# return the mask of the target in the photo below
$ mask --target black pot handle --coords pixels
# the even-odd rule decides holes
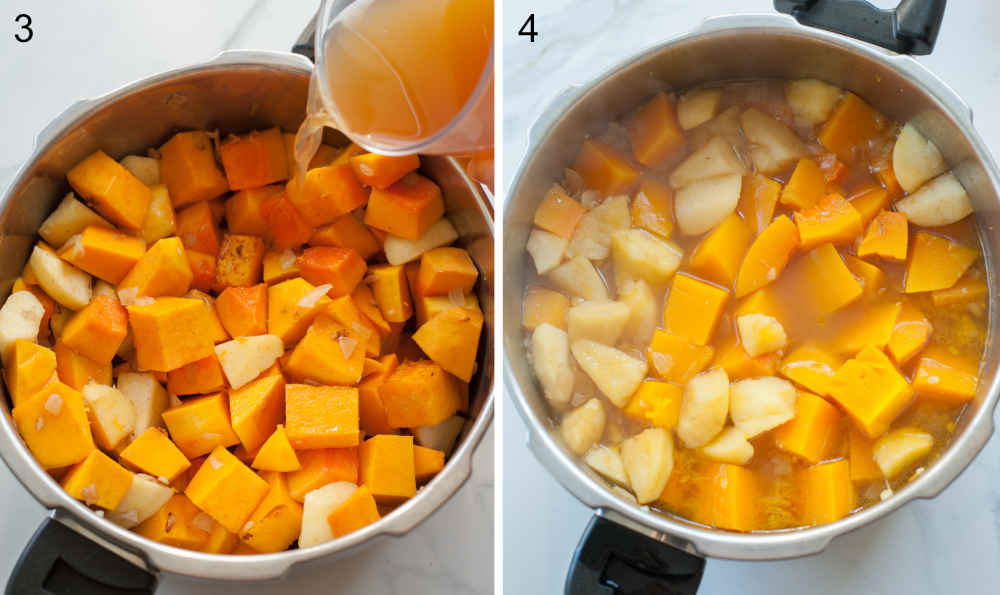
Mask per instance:
[[[802,24],[836,32],[889,49],[900,54],[927,55],[933,50],[943,17],[947,0],[902,0],[894,10],[882,10],[863,0],[774,0],[775,9],[792,16]]]
[[[700,584],[706,563],[705,559],[651,538],[599,515],[595,515],[584,532],[571,563],[565,586],[565,595],[694,595]]]
[[[319,15],[318,11],[313,16],[300,35],[293,46],[291,51],[306,57],[311,61],[315,62],[315,53],[314,48],[315,32]]]
[[[151,595],[155,590],[157,582],[156,577],[56,520],[48,517],[36,532],[27,546],[22,552],[7,583],[5,595]]]

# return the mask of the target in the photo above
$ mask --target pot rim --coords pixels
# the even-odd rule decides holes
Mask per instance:
[[[771,560],[813,555],[825,550],[833,538],[872,523],[915,499],[933,499],[970,464],[993,434],[993,413],[1000,395],[1000,373],[989,386],[982,387],[986,395],[966,428],[931,466],[889,498],[827,525],[747,534],[714,529],[627,502],[613,493],[556,440],[548,429],[552,422],[534,416],[514,373],[507,352],[524,344],[518,338],[504,337],[504,388],[528,429],[528,449],[569,492],[597,513],[651,538],[700,556],[742,560]],[[945,115],[955,121],[983,163],[992,187],[1000,190],[1000,174],[986,145],[973,127],[971,109],[949,86],[910,56],[900,54],[838,34],[801,25],[790,16],[769,14],[728,14],[706,19],[691,31],[652,45],[620,61],[586,83],[570,87],[555,96],[528,132],[528,144],[506,196],[514,197],[541,142],[588,93],[624,69],[651,58],[676,44],[736,31],[789,35],[834,46],[869,58],[915,83]],[[996,299],[989,304],[989,327],[983,361],[989,360],[997,317]],[[505,225],[511,215],[511,199],[504,206]],[[996,287],[995,272],[988,271],[990,287]],[[521,266],[507,260],[503,266]]]
[[[336,559],[386,536],[402,536],[427,519],[450,499],[471,475],[473,455],[492,421],[495,390],[494,377],[484,383],[486,396],[481,410],[447,461],[443,470],[408,501],[376,522],[341,538],[305,549],[295,549],[277,553],[240,556],[201,553],[160,544],[118,526],[99,516],[82,503],[70,497],[35,460],[16,431],[8,414],[0,424],[0,455],[13,474],[34,498],[47,509],[49,515],[143,569],[153,573],[166,572],[200,579],[243,582],[273,580],[282,577],[292,566],[321,558]],[[179,67],[131,82],[100,96],[75,102],[45,126],[37,136],[31,153],[18,170],[0,198],[0,213],[5,212],[13,198],[13,190],[22,185],[36,162],[52,143],[93,113],[110,105],[126,95],[175,78],[219,70],[247,68],[281,70],[309,76],[314,63],[295,53],[257,50],[226,50],[207,61]],[[492,200],[471,179],[453,158],[446,157],[457,174],[481,199],[477,203],[493,235]]]

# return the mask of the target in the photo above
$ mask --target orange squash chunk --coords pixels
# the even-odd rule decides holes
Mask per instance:
[[[795,213],[795,220],[799,231],[801,248],[805,250],[828,242],[834,244],[844,244],[852,242],[863,230],[860,216],[851,204],[838,194],[830,194],[820,200],[812,206]]]
[[[225,388],[225,381],[220,363],[215,353],[209,356],[193,362],[171,371],[167,375],[167,388],[170,393],[178,395],[206,394]]]
[[[357,484],[359,480],[359,449],[356,445],[352,447],[316,449],[299,451],[297,455],[301,464],[301,469],[287,473],[288,486],[291,497],[298,502],[302,502],[308,492],[333,482],[344,481]]]
[[[128,307],[129,321],[132,328],[138,367],[147,370],[167,372],[214,354],[214,346],[211,332],[212,322],[203,301],[195,299],[170,297],[157,299],[150,305],[133,305]]]
[[[261,213],[268,228],[273,247],[280,250],[295,248],[307,242],[313,233],[313,226],[304,219],[302,215],[288,198],[287,192],[281,192],[265,200],[260,207]]]
[[[269,333],[280,337],[286,347],[291,347],[302,338],[313,321],[332,301],[324,294],[319,296],[313,301],[304,299],[317,289],[303,279],[297,277],[268,287],[267,301],[268,315],[267,329]]]
[[[280,129],[276,127],[261,131],[253,131],[245,135],[231,136],[221,143],[219,150],[222,163],[230,190],[238,190],[260,187],[287,179],[289,175],[288,163],[284,143]]]
[[[34,456],[39,465],[46,469],[52,469],[69,466],[84,460],[96,448],[90,428],[85,401],[79,391],[61,382],[53,382],[32,395],[25,397],[11,412],[11,416],[24,443]],[[56,411],[54,403],[61,403],[61,407]]]
[[[577,224],[586,210],[581,204],[569,196],[560,185],[554,184],[548,191],[535,211],[534,220],[535,225],[558,236],[569,239],[573,234]]]
[[[223,289],[227,287],[248,287],[261,282],[264,251],[264,244],[262,239],[255,236],[231,234],[225,234],[218,255],[214,284],[216,288]]]
[[[892,422],[912,400],[913,389],[883,352],[873,347],[866,347],[853,359],[849,360],[842,365],[830,380],[828,387],[829,395],[847,411],[868,437],[875,438],[884,433]]]
[[[891,198],[886,189],[879,186],[871,185],[857,192],[848,199],[851,204],[859,214],[861,218],[863,226],[868,226],[873,219],[882,211],[888,208]]]
[[[914,235],[906,270],[905,293],[912,293],[947,289],[953,286],[979,256],[977,251],[940,236],[925,232],[918,232]]]
[[[826,192],[826,181],[822,171],[815,162],[807,158],[802,158],[798,162],[787,183],[782,190],[780,197],[781,204],[797,210],[803,210],[811,207],[822,199]]]
[[[365,276],[367,266],[363,258],[355,251],[351,249],[325,246],[307,248],[298,258],[298,264],[302,278],[314,285],[331,285],[328,296],[335,297],[350,295]]]
[[[116,298],[97,294],[85,308],[73,315],[63,328],[60,339],[65,345],[80,354],[96,362],[105,363],[111,362],[127,333],[128,327],[127,313]]]
[[[404,322],[413,315],[413,306],[403,266],[380,265],[370,268],[371,279],[370,284],[371,290],[378,309],[381,313],[379,317],[391,323]],[[364,300],[358,300],[358,306],[364,310]],[[373,322],[378,323],[376,319],[372,318]]]
[[[691,253],[689,262],[692,272],[725,287],[732,287],[735,282],[741,262],[752,237],[751,232],[738,214],[733,213],[721,222],[717,227],[701,240]]]
[[[714,354],[714,350],[711,346],[694,344],[682,338],[658,328],[654,333],[651,343],[647,351],[650,366],[659,376],[665,380],[682,384],[707,367]]]
[[[262,263],[262,280],[268,285],[291,279],[299,276],[299,272],[296,253],[289,249],[283,250],[268,250],[265,254]]]
[[[113,284],[119,283],[145,253],[145,244],[142,239],[119,233],[101,226],[90,225],[77,237],[71,238],[59,252],[60,257],[81,269],[103,280]]]
[[[864,297],[873,298],[877,297],[883,293],[888,281],[886,274],[882,269],[866,261],[849,254],[845,254],[844,257],[845,264],[853,275],[862,283]]]
[[[315,230],[309,240],[309,244],[315,246],[332,246],[354,250],[360,254],[363,259],[371,258],[381,251],[381,244],[367,227],[354,215],[349,213],[336,218],[330,223]]]
[[[848,435],[848,455],[850,467],[850,476],[852,481],[870,481],[883,479],[883,473],[873,458],[873,440],[864,435],[857,427],[851,426]]]
[[[868,226],[867,231],[857,250],[859,257],[877,256],[887,260],[901,262],[906,260],[908,243],[908,222],[905,214],[891,211],[881,211]]]
[[[801,477],[803,489],[803,502],[802,519],[805,524],[815,525],[828,523],[838,520],[851,512],[857,505],[856,493],[850,475],[850,467],[846,458],[835,461],[811,466],[803,471]]]
[[[287,550],[301,533],[303,507],[291,497],[288,491],[286,476],[283,472],[263,472],[260,477],[268,483],[269,490],[239,532],[240,541],[248,545],[256,551],[262,553],[275,553]]]
[[[628,193],[638,178],[640,171],[629,162],[626,157],[617,150],[604,142],[596,139],[589,139],[583,142],[572,167],[583,179],[586,188],[595,190],[606,196]],[[658,147],[648,146],[647,150],[651,149],[650,153],[644,153],[644,157],[651,159],[655,158],[655,152]]]
[[[375,522],[381,518],[378,511],[376,501],[367,485],[362,485],[356,490],[338,507],[328,515],[327,521],[335,538],[351,533]]]
[[[388,424],[394,428],[409,428],[434,425],[453,415],[463,407],[463,396],[458,380],[443,370],[439,364],[428,360],[403,362],[381,385],[379,392],[386,410]]]
[[[261,335],[267,333],[267,297],[268,287],[264,284],[259,284],[249,287],[227,287],[218,297],[215,303],[219,319],[226,332],[233,337]]]
[[[57,340],[54,347],[58,379],[73,388],[79,390],[90,381],[110,385],[112,381],[112,371],[111,362],[96,362],[84,356],[78,354],[67,346],[61,340]]]
[[[339,324],[326,315],[320,315],[314,321],[303,338],[294,348],[291,355],[283,365],[283,369],[292,378],[298,381],[310,381],[326,385],[341,385],[352,386],[361,380],[365,356],[364,338],[360,333]]]
[[[974,361],[970,361],[951,353],[946,349],[935,346],[924,350],[919,359],[913,378],[913,388],[921,399],[937,401],[950,405],[960,405],[974,398],[978,382],[978,367]]]
[[[754,313],[759,314],[763,314],[781,320],[784,315],[784,309],[778,295],[773,286],[765,286],[739,301],[733,313],[732,319],[735,319],[742,315]]]
[[[789,353],[781,363],[779,370],[780,375],[811,392],[821,395],[828,395],[830,381],[843,362],[836,354],[814,343],[805,343]]]
[[[26,339],[19,339],[14,342],[4,364],[4,375],[5,385],[14,407],[27,398],[50,383],[59,380],[56,372],[57,360],[53,350]]]
[[[786,274],[791,284],[804,293],[804,297],[814,310],[823,315],[839,310],[856,300],[863,294],[863,288],[847,267],[842,258],[832,244],[828,243],[819,246],[802,255],[789,269]]]
[[[384,435],[376,435],[363,442],[359,449],[359,478],[361,486],[367,486],[377,501],[383,504],[396,504],[413,496],[416,492],[416,485],[412,436]]]
[[[412,340],[418,344],[424,353],[448,372],[466,382],[470,381],[476,367],[476,358],[480,335],[483,324],[483,315],[478,309],[472,310],[456,306],[442,312],[426,322],[412,335]]]
[[[175,494],[162,508],[134,529],[136,533],[153,541],[174,547],[197,550],[203,547],[210,537],[209,533],[193,524],[194,519],[203,512],[192,503],[188,497],[182,494]]]
[[[416,481],[421,484],[427,482],[443,469],[445,460],[445,452],[417,445],[414,445],[414,464]]]
[[[432,181],[416,173],[409,173],[400,180],[384,190],[374,189],[371,193],[365,215],[364,224],[413,241],[418,240],[430,226],[444,215],[444,205],[440,188]]]
[[[217,522],[231,532],[237,533],[241,531],[253,512],[269,491],[268,483],[222,446],[213,450],[186,487],[185,494],[196,506],[209,515]]]
[[[191,466],[190,462],[160,428],[153,427],[148,429],[139,436],[124,449],[119,456],[124,463],[153,477],[162,477],[171,482]]]
[[[978,301],[981,302],[985,300],[988,293],[988,285],[984,280],[966,275],[950,288],[932,292],[931,297],[933,304],[938,307],[965,304]]]
[[[284,187],[278,183],[257,188],[250,188],[237,192],[225,201],[225,214],[227,229],[232,233],[267,237],[269,231],[261,209],[264,202],[268,199],[284,191]]]
[[[369,194],[362,186],[349,165],[343,164],[316,168],[307,171],[304,182],[300,183],[298,177],[294,177],[286,184],[286,192],[290,201],[306,220],[314,227],[325,224],[364,205],[369,199]]]
[[[216,163],[211,139],[205,131],[190,131],[175,134],[172,138],[159,148],[161,155],[160,171],[162,181],[167,187],[173,206],[177,208],[191,203],[213,199],[229,190],[228,184],[223,172]]]
[[[193,275],[180,238],[176,237],[168,237],[157,241],[139,260],[118,286],[119,297],[127,303],[139,296],[154,297],[165,296],[181,296],[189,290]],[[131,299],[125,297],[130,295]]]
[[[135,231],[141,228],[152,197],[149,188],[135,177],[125,168],[102,151],[98,150],[73,167],[66,175],[67,180],[80,197],[92,204],[96,211],[113,223],[131,231]]]
[[[705,463],[705,475],[707,480],[703,488],[703,493],[699,495],[695,516],[697,520],[719,528],[746,532],[757,528],[758,522],[756,507],[759,491],[757,478],[753,471],[737,465],[722,463]]]
[[[231,426],[228,402],[224,393],[220,392],[202,397],[186,400],[181,404],[165,411],[162,416],[171,438],[176,445],[190,460],[210,452],[217,447],[227,447],[237,445],[240,441]]]
[[[788,216],[781,215],[768,225],[751,244],[740,266],[734,292],[738,299],[776,280],[787,264],[789,259],[798,246],[799,240],[798,229]]]
[[[394,156],[379,155],[373,152],[351,157],[349,161],[351,167],[360,182],[366,185],[379,189],[387,188],[407,174],[418,169],[420,165],[420,160],[417,154]]]
[[[229,395],[230,414],[232,427],[244,448],[251,453],[258,451],[264,443],[274,432],[283,417],[286,385],[282,374],[260,377],[238,389],[230,390]]]
[[[452,247],[443,247],[430,250],[422,254],[417,281],[420,295],[426,296],[441,295],[449,295],[452,291],[459,290],[463,294],[469,293],[472,289],[479,276],[479,272],[468,253],[464,249]]]
[[[259,449],[251,465],[253,468],[264,471],[291,472],[301,469],[301,463],[285,433],[283,425],[279,424],[271,435]],[[306,451],[311,453],[321,451]]]
[[[754,237],[759,234],[771,223],[776,205],[782,192],[782,185],[778,182],[758,173],[744,177],[740,198],[737,209],[742,215],[747,226]]]
[[[924,315],[916,304],[911,299],[903,299],[901,311],[893,328],[888,345],[888,351],[896,363],[901,366],[905,364],[922,349],[929,339],[933,329],[930,322]]]
[[[673,190],[667,185],[655,179],[648,178],[643,180],[632,202],[631,209],[631,214],[633,225],[644,229],[665,239],[669,239],[675,226],[673,216]]]
[[[676,275],[672,283],[664,311],[664,328],[679,338],[697,345],[707,345],[711,339],[729,296],[728,291],[686,275]]]
[[[547,323],[566,330],[566,315],[570,306],[569,298],[558,292],[540,286],[532,286],[528,290],[524,300],[522,315],[522,324],[526,329],[533,330],[542,324]]]
[[[818,134],[818,140],[842,161],[848,163],[853,163],[861,156],[859,152],[867,141],[878,135],[882,127],[880,121],[881,115],[869,105],[852,92],[847,92]]]
[[[358,386],[359,394],[359,408],[361,429],[368,435],[390,433],[393,428],[389,425],[387,411],[380,393],[380,388],[387,378],[393,374],[398,366],[399,362],[396,354],[392,353],[384,356],[379,360],[382,369],[372,374],[366,375]]]
[[[134,479],[134,475],[102,452],[94,449],[88,454],[86,459],[70,468],[61,480],[61,484],[68,494],[74,498],[107,510],[114,510],[124,497]]]
[[[662,91],[645,104],[631,117],[624,122],[634,155],[639,162],[647,166],[652,166],[677,156],[684,149],[686,142],[684,132],[678,121],[675,107]]]
[[[681,386],[659,381],[647,380],[642,382],[623,410],[628,415],[637,419],[671,431],[677,426],[683,394]]]
[[[773,435],[775,443],[780,449],[800,457],[810,463],[814,464],[826,459],[834,445],[840,426],[840,414],[836,407],[820,397],[810,393],[800,391],[797,395],[795,406],[795,417],[790,421],[775,429]]]
[[[325,314],[343,327],[350,329],[359,335],[364,345],[365,352],[368,357],[377,357],[381,352],[381,342],[382,338],[375,325],[361,311],[357,306],[354,299],[349,294],[333,300],[325,310]]]
[[[780,352],[773,352],[759,355],[751,358],[742,345],[734,337],[724,341],[718,350],[715,358],[712,363],[712,367],[719,367],[724,369],[731,381],[747,378],[754,378],[774,375],[780,361]]]
[[[360,440],[358,401],[358,389],[351,387],[325,386],[315,386],[300,384],[288,384],[286,388],[285,403],[285,430],[291,443],[297,450],[357,446]]]
[[[890,340],[902,307],[901,301],[895,300],[877,302],[868,307],[861,318],[846,326],[837,336],[835,343],[840,352],[851,354],[856,353],[866,346],[874,346],[881,349],[886,347]]]
[[[197,290],[191,290],[185,297],[200,299],[205,305],[206,309],[209,314],[210,326],[210,333],[213,343],[217,344],[228,340],[231,338],[220,321],[215,299],[208,294]]]
[[[188,249],[185,253],[192,274],[191,287],[196,290],[207,292],[212,291],[215,285],[217,259],[215,255],[203,253]]]

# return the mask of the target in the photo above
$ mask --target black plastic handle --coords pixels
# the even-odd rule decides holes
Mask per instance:
[[[315,34],[319,13],[317,11],[299,36],[293,46],[291,51],[306,57],[311,61],[315,62]]]
[[[5,595],[150,595],[155,591],[157,582],[156,577],[115,554],[56,520],[48,517],[36,532],[18,560],[8,581]]]
[[[773,0],[777,11],[791,15],[803,24],[839,33],[886,48],[901,54],[926,55],[932,53],[944,14],[947,0],[902,0],[894,10],[883,10],[863,0]]]
[[[705,559],[688,553],[639,533],[596,514],[584,532],[571,563],[565,586],[565,595],[694,595],[698,590],[706,563]]]

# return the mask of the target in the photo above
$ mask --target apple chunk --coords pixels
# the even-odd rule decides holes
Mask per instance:
[[[708,179],[693,183],[678,190],[675,197],[675,213],[680,231],[686,235],[699,235],[716,227],[735,210],[739,201],[742,184],[742,174],[733,174]]]
[[[724,427],[729,409],[729,380],[724,368],[714,368],[696,375],[685,384],[678,419],[677,434],[687,448],[698,448],[710,442]]]
[[[745,171],[745,167],[736,154],[731,144],[722,137],[716,136],[711,139],[703,146],[692,153],[679,164],[673,171],[670,177],[670,183],[675,188],[681,188],[698,181],[723,175],[736,174],[742,175]]]
[[[815,79],[801,79],[789,81],[785,84],[785,97],[795,116],[802,121],[812,125],[818,124],[827,120],[842,94],[842,90],[834,85]]]
[[[569,412],[563,417],[560,427],[560,433],[572,452],[578,455],[583,455],[599,440],[603,433],[606,421],[606,414],[600,399],[592,398],[581,406]]]
[[[647,363],[645,359],[637,359],[617,349],[592,341],[584,339],[572,342],[571,350],[576,361],[594,382],[604,395],[616,406],[623,407],[645,377],[647,370]]]
[[[546,231],[539,229],[534,229],[529,236],[526,247],[534,262],[538,274],[543,275],[555,268],[561,263],[565,255],[568,244],[568,240]]]
[[[580,339],[587,339],[610,346],[615,346],[628,320],[630,312],[629,308],[625,303],[610,301],[586,301],[569,309],[566,316],[569,341],[574,342]]]
[[[750,144],[750,155],[757,169],[763,174],[773,174],[790,167],[793,163],[806,154],[806,147],[796,133],[774,118],[754,108],[749,108],[742,114],[740,120],[743,131]]]
[[[612,251],[616,283],[620,289],[626,281],[644,280],[652,285],[666,285],[680,265],[683,255],[682,250],[672,243],[661,239],[642,229],[628,229],[615,232],[612,237]]]
[[[112,522],[126,529],[134,528],[152,516],[164,506],[174,493],[172,488],[162,484],[152,477],[144,474],[136,474],[129,488],[118,505],[114,510],[107,513],[106,518]]]
[[[61,259],[57,254],[36,244],[29,260],[29,265],[43,290],[57,302],[68,309],[76,311],[81,309],[89,303],[92,296],[92,279],[88,274]]]
[[[898,201],[895,206],[897,210],[904,213],[910,223],[927,227],[936,227],[952,224],[964,218],[973,212],[973,206],[964,188],[951,171],[925,184],[914,193]]]
[[[216,345],[215,349],[217,356],[231,388],[238,389],[256,378],[276,361],[284,352],[283,344],[281,338],[274,335],[258,335],[256,336],[242,337]]]
[[[746,438],[751,438],[791,420],[795,414],[796,389],[789,381],[775,377],[760,377],[740,380],[732,384],[730,392],[730,413],[735,426]]]
[[[901,188],[908,193],[913,193],[924,183],[947,170],[947,165],[936,145],[929,140],[914,127],[912,123],[907,123],[900,131],[893,149],[892,158],[893,171]]]
[[[327,519],[331,513],[343,504],[354,492],[358,488],[355,484],[343,481],[328,484],[307,493],[304,498],[301,530],[298,542],[299,548],[307,548],[334,539],[333,532]]]
[[[623,441],[621,446],[623,463],[630,485],[638,503],[644,504],[654,501],[661,495],[673,470],[673,442],[669,433],[662,428],[650,428]]]
[[[24,339],[36,342],[44,314],[44,307],[35,295],[29,291],[19,291],[9,295],[0,310],[0,354],[5,360],[8,351],[17,339]]]
[[[569,403],[574,382],[574,374],[570,364],[570,356],[568,336],[566,332],[548,323],[537,326],[532,335],[531,346],[532,362],[545,396],[551,405],[559,411]]]

